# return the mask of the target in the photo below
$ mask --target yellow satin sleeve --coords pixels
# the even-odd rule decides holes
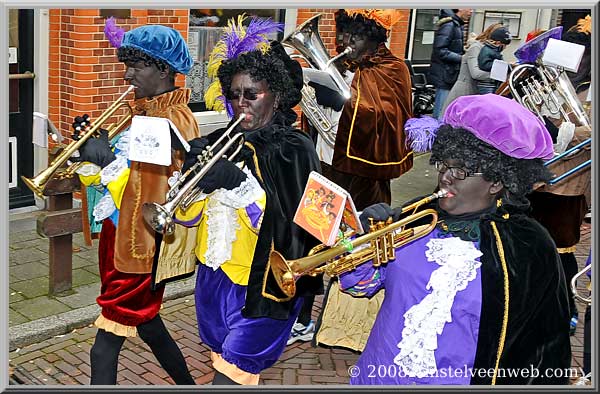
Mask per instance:
[[[106,187],[111,195],[117,209],[120,209],[120,207],[123,195],[130,173],[130,168],[125,168],[116,179],[108,183]]]

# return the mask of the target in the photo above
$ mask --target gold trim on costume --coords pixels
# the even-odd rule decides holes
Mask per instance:
[[[270,270],[270,260],[268,260],[267,263],[264,274],[263,279],[261,292],[262,296],[273,301],[278,302],[285,302],[290,300],[294,297],[290,296],[283,298],[279,298],[273,295],[266,292],[266,284],[268,276],[268,274]],[[272,243],[271,250],[271,252],[274,248],[273,245]]]
[[[500,360],[502,354],[505,342],[508,321],[509,303],[509,280],[507,267],[504,252],[502,241],[495,223],[493,220],[491,224],[496,240],[498,251],[502,266],[504,287],[504,311],[502,324],[495,366],[491,384],[495,386]]]
[[[102,329],[106,331],[122,337],[137,337],[137,327],[124,325],[113,321],[106,318],[101,314],[96,320],[94,324],[98,329]]]
[[[222,358],[221,354],[211,351],[211,359],[213,364],[213,368],[219,372],[225,375],[237,383],[243,385],[258,385],[260,376],[260,374],[253,374],[245,371],[241,369],[235,365],[230,363]]]
[[[413,155],[413,151],[408,152],[406,156],[402,160],[395,162],[391,162],[379,163],[370,161],[350,154],[350,148],[354,126],[360,99],[361,95],[360,90],[360,68],[357,71],[357,97],[351,124],[349,132],[348,142],[346,148],[346,154],[348,158],[356,160],[372,165],[377,166],[396,165],[401,164],[407,159]]]
[[[576,250],[576,245],[574,245],[570,247],[561,248],[557,248],[558,253],[561,254],[570,253],[574,253]]]

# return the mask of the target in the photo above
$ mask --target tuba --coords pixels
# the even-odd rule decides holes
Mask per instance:
[[[96,136],[99,132],[103,123],[104,123],[120,109],[125,107],[129,113],[123,117],[116,124],[112,124],[107,127],[109,140],[113,138],[120,133],[133,116],[133,112],[131,107],[128,103],[124,101],[126,96],[136,88],[131,84],[126,91],[112,104],[106,110],[94,123],[90,129],[82,135],[80,139],[69,144],[51,163],[48,168],[41,172],[33,178],[21,177],[24,183],[38,196],[42,197],[47,184],[52,178],[64,179],[73,177],[77,169],[82,165],[79,161],[71,164],[66,168],[62,168],[72,155],[90,138]]]
[[[510,93],[514,99],[527,108],[544,122],[544,116],[550,119],[558,119],[558,124],[568,121],[578,126],[591,127],[589,119],[577,95],[573,86],[565,72],[561,67],[548,66],[542,63],[541,58],[550,38],[561,40],[562,26],[558,26],[543,33],[519,47],[514,54],[521,64],[513,68],[508,76],[506,85],[496,93],[501,94]]]
[[[319,34],[318,27],[319,19],[323,14],[317,14],[299,26],[295,30],[282,40],[282,45],[293,48],[301,54],[290,55],[292,58],[297,57],[303,59],[311,67],[318,70],[326,72],[330,75],[340,93],[344,98],[349,99],[351,96],[350,88],[339,71],[332,63],[336,60],[349,53],[353,50],[349,46],[340,54],[331,59]],[[304,86],[301,91],[302,97],[300,104],[302,110],[320,135],[329,146],[333,147],[335,142],[335,124],[317,103],[314,90],[308,83],[306,76],[304,82]]]
[[[302,275],[314,275],[325,273],[330,276],[338,276],[351,270],[371,260],[376,267],[395,259],[395,249],[429,234],[436,227],[438,215],[434,209],[426,209],[412,214],[392,224],[391,218],[384,222],[376,223],[371,225],[370,232],[354,239],[347,243],[325,249],[322,245],[318,245],[309,252],[308,256],[288,261],[278,252],[272,249],[269,259],[269,265],[276,282],[283,293],[290,297],[294,296],[296,292],[296,282]],[[441,190],[403,208],[401,213],[405,213],[411,210],[415,210],[420,206],[447,195],[446,191]],[[429,224],[415,228],[405,229],[408,224],[415,222],[427,216],[431,217]]]
[[[220,158],[226,158],[231,161],[235,158],[243,146],[244,140],[243,133],[239,132],[234,134],[232,133],[235,128],[245,117],[245,114],[241,114],[239,117],[212,145],[207,147],[198,157],[198,161],[183,174],[169,190],[166,197],[167,202],[162,205],[155,203],[144,203],[142,207],[142,213],[145,220],[156,232],[163,234],[172,234],[176,228],[173,219],[175,212],[179,208],[185,211],[194,200],[199,196],[202,190],[195,186],[214,165]],[[214,152],[226,138],[227,140],[221,148],[216,152]],[[227,152],[236,144],[234,151],[227,156]],[[187,178],[193,174],[193,176],[188,182]]]

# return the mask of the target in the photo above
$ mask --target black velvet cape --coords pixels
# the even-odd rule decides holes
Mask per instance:
[[[530,204],[526,201],[508,202],[505,198],[502,206],[480,216],[480,235],[482,303],[477,348],[473,367],[474,371],[493,369],[496,364],[505,309],[504,277],[499,246],[491,222],[495,223],[502,245],[502,251],[507,268],[509,288],[508,321],[504,344],[500,359],[496,385],[545,385],[568,384],[568,369],[571,365],[571,351],[569,333],[569,311],[566,281],[556,246],[546,229],[528,215]],[[472,385],[490,385],[493,377],[487,373],[475,374],[470,381]],[[440,212],[440,222],[447,216],[435,202],[421,208],[432,208]],[[530,370],[518,376],[510,376],[508,369]],[[546,369],[551,369],[562,377],[545,376]],[[532,369],[539,372],[539,376],[531,374]]]
[[[306,132],[291,127],[297,116],[291,109],[285,112],[277,111],[269,124],[259,129],[244,132],[246,146],[240,152],[236,161],[243,160],[266,192],[266,206],[251,267],[245,306],[242,311],[243,317],[267,317],[284,320],[289,318],[289,313],[297,297],[306,295],[323,293],[323,275],[313,277],[305,276],[296,281],[297,291],[293,299],[282,301],[286,296],[278,287],[269,270],[265,291],[274,297],[263,297],[262,292],[263,282],[270,252],[272,247],[283,255],[287,259],[294,259],[306,256],[311,248],[319,241],[292,221],[303,193],[311,170],[321,172],[320,163],[312,141]],[[207,137],[212,141],[216,140],[227,129],[223,128],[212,133]]]

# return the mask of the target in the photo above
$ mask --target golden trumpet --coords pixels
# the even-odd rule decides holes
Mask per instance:
[[[79,162],[73,163],[68,167],[59,171],[59,170],[84,143],[90,138],[96,135],[99,131],[103,123],[107,121],[117,110],[124,106],[129,110],[128,114],[121,119],[118,123],[107,126],[109,140],[118,134],[131,119],[133,115],[132,110],[128,103],[124,102],[125,97],[136,87],[131,85],[114,103],[110,105],[100,117],[95,121],[93,126],[78,140],[71,143],[52,161],[48,168],[41,172],[33,178],[21,177],[24,183],[39,197],[43,197],[43,193],[49,180],[53,178],[63,179],[73,177],[77,168],[82,164]]]
[[[294,296],[296,292],[296,282],[302,275],[314,275],[325,273],[330,276],[337,276],[354,269],[365,262],[372,261],[374,266],[379,266],[384,263],[395,259],[395,249],[430,233],[436,227],[438,216],[437,212],[433,209],[426,209],[410,215],[396,222],[392,222],[391,218],[386,221],[374,224],[371,228],[371,232],[351,240],[348,244],[335,246],[325,250],[322,244],[312,249],[308,256],[288,261],[278,251],[272,250],[269,259],[269,265],[277,284],[284,294],[290,297]],[[448,192],[441,190],[403,208],[401,214],[413,210],[436,199],[445,197]],[[431,216],[431,220],[428,225],[415,228],[405,229],[406,225],[421,219],[427,216]],[[357,248],[366,244],[369,246]]]

